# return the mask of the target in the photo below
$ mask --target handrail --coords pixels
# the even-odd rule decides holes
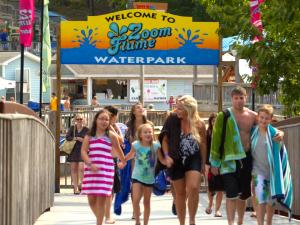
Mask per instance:
[[[54,199],[55,145],[55,140],[49,128],[41,121],[33,116],[21,114],[0,114],[0,197],[0,224],[26,225],[33,224],[43,212],[53,206]]]
[[[52,133],[48,126],[42,121],[38,118],[34,116],[23,114],[1,114],[0,112],[0,119],[7,119],[11,120],[22,119],[31,119],[36,121],[44,127],[52,137],[54,141],[55,138]]]

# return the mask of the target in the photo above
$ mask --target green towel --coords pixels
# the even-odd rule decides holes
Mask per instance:
[[[210,159],[211,166],[216,167],[220,167],[220,173],[222,174],[231,173],[236,171],[236,165],[235,161],[245,158],[246,156],[242,143],[238,127],[233,113],[231,108],[228,108],[229,112],[230,112],[230,116],[227,121],[224,148],[224,153],[222,159],[220,159],[220,153],[219,148],[221,143],[221,139],[223,124],[224,115],[223,112],[218,113],[214,126],[213,131],[211,148]]]

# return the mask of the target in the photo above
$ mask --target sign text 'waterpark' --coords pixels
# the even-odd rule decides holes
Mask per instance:
[[[166,13],[149,10],[128,10],[100,16],[89,16],[87,21],[65,21],[61,22],[61,64],[122,64],[167,65],[171,64],[178,65],[217,65],[219,57],[219,39],[216,32],[218,28],[218,23],[212,22],[193,22],[191,17],[182,17]]]

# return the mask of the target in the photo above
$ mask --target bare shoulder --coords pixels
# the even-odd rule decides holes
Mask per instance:
[[[254,115],[252,116],[257,116],[257,112],[256,112],[252,110],[248,109],[249,114]]]
[[[248,115],[254,119],[256,118],[257,114],[256,112],[251,110],[247,108]]]
[[[205,128],[205,124],[204,120],[200,119],[199,122],[198,126],[200,127],[198,128]]]
[[[200,132],[202,131],[206,132],[206,126],[204,121],[200,119],[197,125],[198,128]]]
[[[242,123],[247,124],[250,126],[254,126],[252,125],[256,124],[256,120],[257,114],[256,112],[251,110],[247,108],[246,109],[244,113],[244,115],[241,119],[245,121],[246,122],[242,122]]]

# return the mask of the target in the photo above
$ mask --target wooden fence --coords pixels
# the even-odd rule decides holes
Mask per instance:
[[[55,164],[54,157],[55,143],[54,138],[49,129],[40,121],[32,116],[17,114],[0,114],[0,205],[0,224],[7,225],[29,225],[34,223],[43,212],[53,206],[54,198],[54,168]]]
[[[290,166],[291,168],[293,186],[294,194],[292,212],[295,215],[299,218],[300,214],[300,172],[299,174],[300,168],[300,156],[299,152],[300,146],[300,117],[296,117],[298,118],[293,118],[282,121],[275,124],[273,125],[284,132],[284,140],[288,153]]]
[[[197,99],[199,103],[206,104],[212,104],[216,105],[218,102],[218,86],[217,84],[207,83],[198,83],[193,85],[194,91],[194,95],[195,99]],[[252,101],[252,92],[253,90],[249,84],[223,83],[222,86],[222,93],[223,105],[227,106],[232,104],[231,103],[231,90],[238,85],[243,87],[246,89],[248,98],[247,99],[247,105],[250,106]],[[279,103],[278,97],[279,93],[277,92],[271,92],[269,95],[265,95],[261,96],[257,94],[255,96],[255,103],[256,105],[267,104],[271,104],[276,108],[280,108],[281,106],[280,101]]]
[[[68,111],[70,112],[62,111],[61,114],[61,134],[65,134],[69,127],[75,123],[74,118],[76,114],[81,114],[85,120],[85,124],[87,127],[91,127],[93,118],[97,112],[97,110],[87,110],[85,111]],[[156,111],[147,111],[147,118],[154,123],[155,126],[163,126],[165,120],[167,116],[167,111],[160,111],[154,110]],[[55,133],[55,112],[46,112],[44,115],[44,120],[45,124],[49,127],[53,134]],[[130,111],[128,110],[120,110],[119,113],[119,117],[118,122],[123,123],[127,123],[125,122],[129,120],[130,115]]]
[[[93,119],[98,110],[88,110],[84,111],[70,111],[68,112],[62,111],[60,116],[61,122],[60,121],[61,127],[61,136],[64,136],[71,125],[73,125],[75,121],[74,120],[75,115],[79,113],[83,116],[85,122],[85,126],[91,127]],[[154,123],[155,127],[155,134],[159,133],[161,126],[163,126],[165,120],[167,116],[167,111],[147,111],[147,118]],[[61,151],[61,165],[60,163],[61,172],[60,176],[64,176],[64,184],[60,183],[60,187],[64,188],[68,188],[73,187],[67,183],[68,179],[67,178],[70,174],[70,164],[65,162],[65,156]],[[54,136],[56,131],[55,124],[55,116],[56,116],[55,112],[47,112],[43,115],[46,126],[48,126]],[[126,123],[130,116],[130,110],[120,110],[119,115],[119,123]]]

